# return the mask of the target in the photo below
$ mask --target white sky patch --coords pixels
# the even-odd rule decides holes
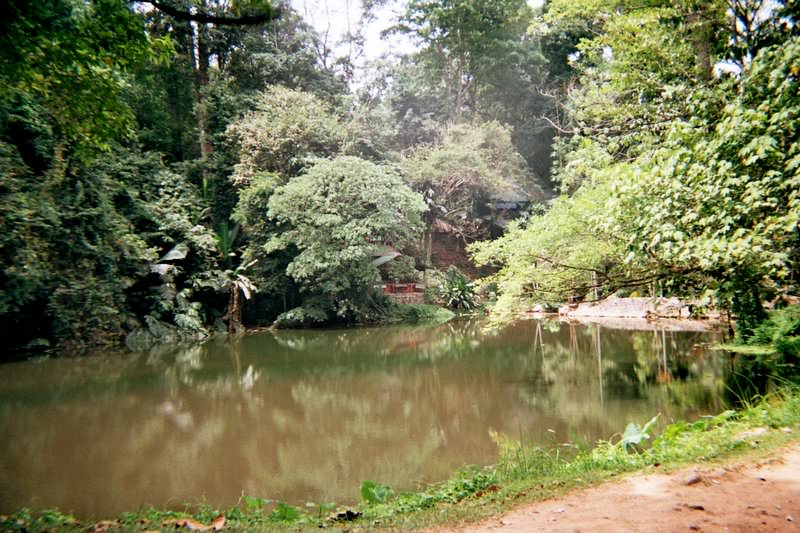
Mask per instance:
[[[742,67],[734,61],[727,60],[716,63],[713,67],[713,72],[714,76],[718,78],[725,74],[736,76],[741,75]]]
[[[324,43],[340,55],[344,52],[338,45],[349,32],[355,32],[358,28],[362,11],[361,0],[291,0],[291,4],[320,35]],[[407,3],[402,0],[393,0],[375,12],[375,19],[363,29],[365,40],[364,55],[362,59],[367,61],[390,55],[398,56],[414,52],[414,43],[408,37],[400,35],[381,36],[382,32],[390,28],[405,9]],[[544,0],[527,0],[530,7],[539,8],[544,4]]]
[[[362,12],[361,0],[291,0],[291,4],[318,33],[325,44],[339,56],[347,54],[347,48],[340,45],[349,33],[354,34],[358,31]],[[363,30],[365,41],[362,60],[373,60],[388,54],[399,55],[413,52],[414,47],[410,40],[398,35],[382,37],[381,33],[392,26],[404,8],[404,3],[395,1],[377,10],[375,20],[370,22]]]

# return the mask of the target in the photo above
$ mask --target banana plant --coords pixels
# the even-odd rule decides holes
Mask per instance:
[[[221,286],[222,290],[229,293],[229,301],[224,319],[227,324],[229,332],[233,333],[240,332],[244,329],[241,320],[243,302],[242,298],[243,296],[245,301],[250,299],[257,290],[257,286],[243,272],[258,262],[254,260],[240,266],[233,270],[227,270],[222,273],[223,279]]]

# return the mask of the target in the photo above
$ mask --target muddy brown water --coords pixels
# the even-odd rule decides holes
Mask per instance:
[[[725,356],[702,347],[721,339],[715,332],[634,331],[529,320],[490,332],[479,322],[454,322],[437,326],[365,328],[340,330],[263,332],[234,339],[215,339],[198,346],[157,350],[146,353],[110,353],[87,357],[34,360],[0,365],[0,513],[26,506],[36,509],[55,508],[83,517],[108,516],[149,505],[179,508],[186,502],[205,501],[218,508],[234,505],[244,494],[294,503],[355,502],[361,482],[370,479],[402,491],[445,479],[463,465],[494,463],[498,452],[489,432],[501,433],[533,444],[592,443],[620,432],[629,421],[644,422],[658,412],[666,420],[716,413],[723,409],[729,362]]]

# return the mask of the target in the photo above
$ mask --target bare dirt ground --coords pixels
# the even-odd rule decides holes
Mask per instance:
[[[800,446],[796,445],[776,453],[773,459],[758,462],[706,467],[693,467],[661,474],[638,475],[573,492],[559,498],[527,505],[479,524],[453,529],[440,529],[438,533],[452,532],[465,533],[490,532],[494,533],[549,532],[682,532],[690,531],[777,532],[800,532]]]

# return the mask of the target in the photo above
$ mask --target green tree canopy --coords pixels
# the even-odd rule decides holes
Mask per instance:
[[[798,212],[796,140],[798,51],[797,39],[777,31],[787,40],[769,47],[761,47],[739,76],[712,81],[702,76],[694,51],[699,49],[688,3],[626,11],[625,5],[601,18],[601,33],[581,44],[583,85],[570,97],[571,115],[578,132],[561,146],[559,173],[565,192],[547,212],[515,227],[499,241],[475,246],[476,258],[483,263],[497,262],[502,267],[494,278],[504,291],[503,307],[536,300],[592,297],[639,287],[653,293],[656,285],[663,291],[686,295],[715,291],[719,300],[740,317],[738,331],[746,338],[762,315],[763,298],[797,291]],[[684,44],[665,49],[670,30],[683,33]],[[630,24],[636,20],[642,33],[634,40]],[[703,5],[708,14],[716,5]]]
[[[437,80],[442,85],[441,103],[446,106],[448,117],[458,119],[467,111],[477,112],[483,94],[495,88],[504,88],[506,93],[514,86],[508,84],[509,76],[516,85],[521,74],[528,82],[543,59],[534,49],[526,48],[525,34],[533,13],[524,0],[410,0],[395,30],[412,36],[421,44],[421,50],[415,58],[432,80]]]
[[[337,153],[345,140],[343,126],[329,105],[312,94],[278,86],[267,89],[258,99],[254,110],[228,128],[229,137],[239,150],[239,162],[231,179],[239,186],[247,185],[257,172],[275,172],[285,180],[296,175],[315,158],[327,157]]]
[[[666,278],[680,278],[700,272],[706,285],[716,288],[725,301],[737,311],[745,311],[744,306],[760,305],[761,299],[770,294],[795,292],[797,288],[800,217],[800,141],[795,124],[800,114],[796,73],[800,73],[800,39],[792,38],[784,44],[760,50],[742,82],[742,91],[722,108],[722,114],[712,123],[701,119],[675,124],[665,146],[641,164],[641,171],[618,190],[616,210],[638,213],[628,221],[629,262],[649,261],[663,271]],[[737,90],[732,83],[728,91]]]
[[[0,28],[0,104],[7,110],[22,96],[32,99],[53,121],[63,145],[91,154],[99,149],[108,149],[112,141],[131,132],[134,124],[132,112],[121,97],[127,71],[153,58],[166,59],[170,50],[169,41],[151,39],[144,30],[143,22],[128,3],[117,0],[94,0],[85,2],[73,0],[46,0],[30,2],[5,2]],[[15,135],[17,142],[25,137]]]
[[[437,219],[446,222],[467,240],[486,236],[492,212],[492,202],[499,200],[525,200],[531,197],[542,198],[542,192],[531,182],[524,160],[513,145],[509,128],[496,122],[479,124],[464,124],[452,126],[443,133],[440,143],[433,146],[423,146],[406,151],[402,163],[403,173],[413,188],[423,194],[430,208],[428,223],[433,224]]]
[[[245,226],[261,233],[252,233],[247,256],[266,261],[280,255],[291,258],[286,264],[285,273],[299,288],[301,305],[283,314],[279,322],[294,324],[342,321],[347,322],[375,320],[382,308],[382,302],[373,296],[373,288],[380,279],[377,268],[372,262],[374,249],[383,245],[402,246],[417,235],[421,227],[420,215],[426,209],[420,195],[413,192],[391,168],[349,156],[334,159],[319,161],[304,174],[274,188],[267,177],[258,178],[251,187],[256,187],[257,194],[244,190],[238,216]],[[263,222],[270,224],[270,232],[263,232]],[[263,211],[266,197],[267,212]]]

